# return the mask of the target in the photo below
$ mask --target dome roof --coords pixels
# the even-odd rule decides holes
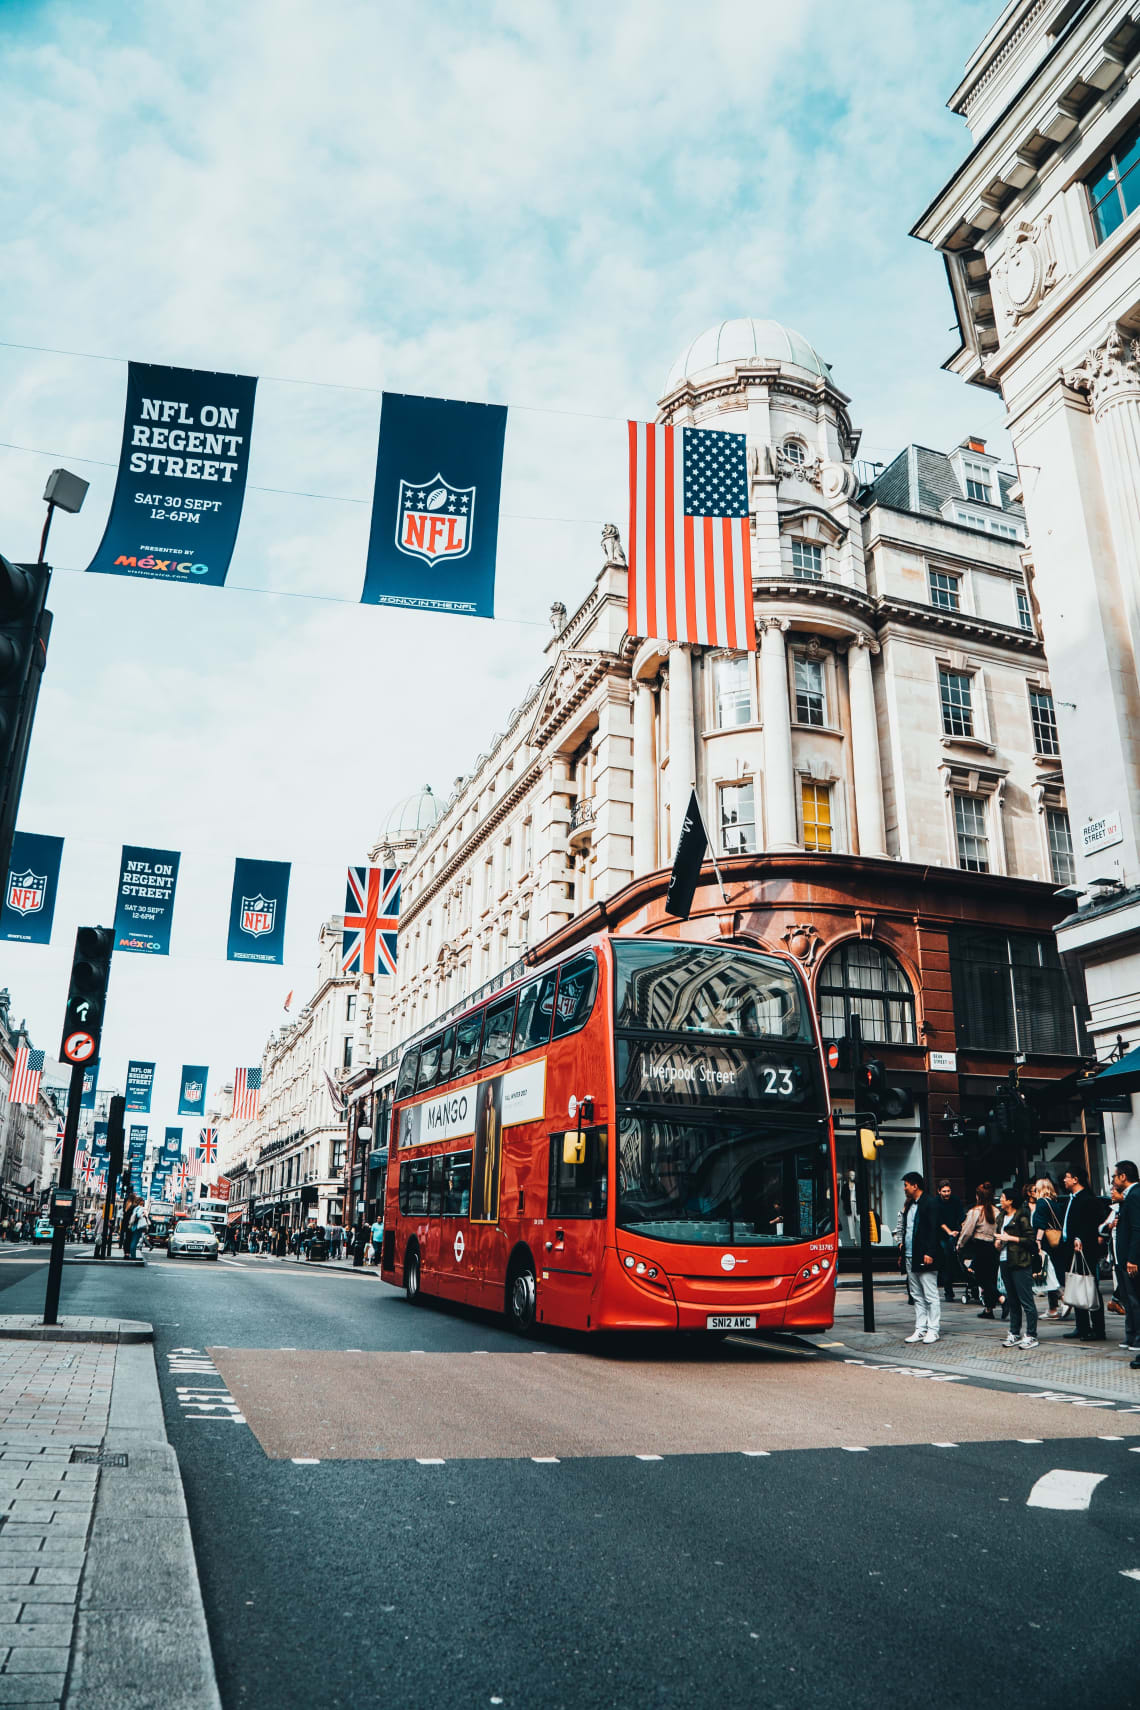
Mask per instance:
[[[670,393],[688,377],[720,365],[755,358],[764,358],[793,364],[824,379],[830,379],[830,367],[802,334],[774,320],[749,318],[737,318],[724,321],[706,330],[687,346],[670,368],[664,387],[664,395]]]
[[[426,785],[414,792],[394,805],[387,816],[380,834],[380,843],[392,843],[417,839],[431,830],[441,817],[442,810],[430,787]]]

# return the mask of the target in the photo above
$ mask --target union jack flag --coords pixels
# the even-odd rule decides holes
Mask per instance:
[[[253,1120],[257,1117],[262,1077],[261,1066],[238,1067],[235,1071],[232,1117],[239,1120]]]
[[[45,1052],[30,1050],[25,1044],[18,1047],[15,1056],[9,1093],[9,1102],[13,1104],[35,1104],[39,1098],[41,1081],[45,1060]]]
[[[350,866],[347,870],[347,880],[341,965],[341,974],[392,975],[396,974],[401,869]]]
[[[96,1175],[96,1162],[92,1155],[86,1150],[77,1154],[77,1165],[85,1186],[90,1188]]]
[[[173,1180],[180,1194],[184,1191],[191,1174],[191,1167],[185,1160],[177,1166],[173,1173]]]
[[[53,1157],[53,1161],[57,1163],[61,1160],[63,1144],[65,1136],[66,1120],[61,1114],[57,1121]]]
[[[201,1130],[199,1136],[196,1148],[196,1160],[204,1166],[211,1166],[216,1162],[217,1146],[217,1132],[215,1128],[206,1127]]]

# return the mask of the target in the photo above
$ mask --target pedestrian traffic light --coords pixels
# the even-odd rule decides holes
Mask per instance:
[[[73,1065],[84,1065],[97,1060],[108,983],[114,934],[108,927],[79,927],[77,933],[61,1045],[61,1059]]]
[[[0,870],[7,873],[39,684],[45,662],[52,615],[45,610],[50,571],[46,565],[13,564],[0,554]]]
[[[883,1063],[875,1059],[868,1059],[856,1068],[854,1077],[855,1083],[856,1101],[859,1108],[878,1114],[882,1097],[885,1090],[885,1072]]]

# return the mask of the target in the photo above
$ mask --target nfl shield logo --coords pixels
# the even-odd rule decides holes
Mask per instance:
[[[430,564],[457,559],[467,555],[471,546],[476,488],[454,488],[439,473],[429,481],[420,485],[400,480],[397,511],[395,544],[401,552]]]
[[[201,1098],[203,1089],[202,1084],[193,1081],[185,1082],[184,1089],[184,1095],[187,1102],[197,1103]]]
[[[255,898],[242,898],[240,924],[241,930],[249,935],[256,936],[272,933],[274,929],[276,908],[275,899],[268,899],[259,893]]]
[[[7,906],[23,915],[40,911],[43,907],[46,889],[46,876],[35,875],[30,869],[21,874],[9,873],[6,895]]]

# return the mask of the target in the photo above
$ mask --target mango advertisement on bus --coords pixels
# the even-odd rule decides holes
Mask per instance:
[[[473,1140],[469,1218],[472,1223],[498,1221],[504,1129],[544,1118],[546,1064],[542,1059],[490,1077],[474,1085],[405,1108],[400,1114],[399,1147],[401,1151],[470,1136]]]

